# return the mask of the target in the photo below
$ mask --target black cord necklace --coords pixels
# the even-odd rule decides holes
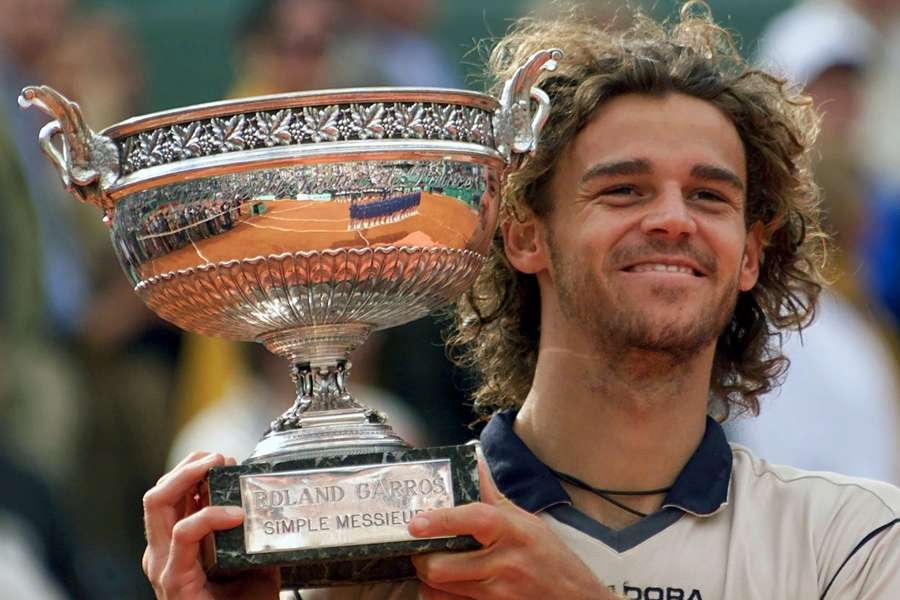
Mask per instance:
[[[597,488],[569,474],[550,469],[550,470],[558,479],[571,485],[592,493],[600,497],[606,501],[623,510],[641,518],[648,516],[648,513],[644,513],[636,510],[610,497],[614,495],[621,496],[644,496],[662,494],[666,493],[671,490],[671,487],[648,490],[628,491],[613,490]]]

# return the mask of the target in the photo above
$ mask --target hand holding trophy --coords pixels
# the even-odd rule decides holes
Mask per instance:
[[[406,526],[417,513],[479,500],[476,458],[472,446],[412,449],[390,429],[383,416],[357,403],[347,391],[348,354],[374,330],[404,324],[449,303],[472,283],[495,233],[502,182],[535,147],[550,106],[547,95],[533,85],[540,69],[554,69],[559,50],[536,52],[505,85],[500,101],[485,94],[443,89],[381,88],[318,91],[212,103],[132,118],[96,134],[84,124],[79,107],[49,87],[26,87],[19,98],[21,107],[36,106],[55,119],[41,129],[39,141],[71,193],[101,208],[119,261],[140,297],[161,317],[188,331],[259,343],[288,360],[298,395],[241,466],[220,464],[210,470],[201,495],[205,505],[244,507],[244,523],[209,536],[203,544],[204,565],[212,579],[256,568],[279,568],[284,587],[326,586],[412,577],[411,554],[478,547],[471,537],[412,538]],[[195,468],[211,468],[200,459],[189,462]]]

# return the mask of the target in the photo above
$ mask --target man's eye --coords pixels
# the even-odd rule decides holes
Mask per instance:
[[[693,194],[697,199],[705,201],[721,202],[725,202],[728,200],[721,194],[708,190],[698,190]]]
[[[607,188],[600,192],[600,195],[634,195],[638,194],[637,189],[633,186],[626,186],[618,186]]]

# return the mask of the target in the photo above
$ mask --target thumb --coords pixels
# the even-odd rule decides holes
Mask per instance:
[[[477,458],[479,479],[479,483],[481,502],[491,505],[495,505],[503,503],[506,499],[497,487],[490,472],[490,470],[482,454],[480,447],[477,447]]]

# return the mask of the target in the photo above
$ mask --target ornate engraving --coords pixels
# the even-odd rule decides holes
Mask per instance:
[[[202,155],[203,149],[201,144],[203,132],[200,122],[194,122],[183,126],[177,125],[173,126],[170,131],[170,136],[175,156],[181,159],[190,158]]]
[[[139,145],[141,153],[145,156],[149,165],[154,165],[164,163],[169,155],[165,145],[165,130],[159,129],[139,135]]]
[[[255,340],[268,332],[322,324],[352,322],[370,323],[379,328],[396,326],[418,318],[443,305],[467,288],[485,260],[482,255],[468,250],[412,247],[377,247],[292,253],[210,264],[151,277],[138,283],[135,289],[151,309],[163,318],[188,331],[246,341]]]
[[[446,132],[452,139],[459,139],[460,132],[457,117],[457,108],[451,105],[446,105],[434,108],[435,116],[435,123],[439,130]]]
[[[265,146],[270,147],[278,145],[285,145],[290,143],[292,138],[290,128],[293,118],[292,111],[286,109],[273,113],[256,113],[256,128],[255,137],[261,141]]]
[[[122,153],[124,175],[149,167],[204,156],[208,156],[254,148],[339,141],[391,138],[451,140],[464,141],[494,147],[491,113],[479,108],[454,105],[416,102],[410,103],[329,105],[259,112],[173,125],[129,136],[117,141]]]
[[[304,120],[304,124],[300,129],[299,134],[295,132],[295,139],[298,143],[303,140],[303,135],[309,136],[313,142],[334,141],[338,139],[340,134],[337,120],[339,113],[339,106],[335,105],[321,108],[307,107],[303,109]]]
[[[350,112],[353,126],[359,139],[380,138],[384,136],[384,127],[382,123],[382,119],[384,114],[384,105],[380,103],[369,105],[357,104],[351,105]]]
[[[226,152],[230,151],[241,150],[245,148],[244,129],[246,122],[244,115],[236,115],[228,119],[222,118],[213,118],[211,122],[213,137],[213,142],[217,148]]]
[[[404,138],[417,137],[422,137],[425,132],[423,121],[424,109],[422,103],[406,104],[398,104],[394,105],[394,111],[393,126],[390,133],[397,135]]]
[[[310,408],[316,399],[319,410],[336,410],[361,408],[347,391],[345,384],[350,368],[346,361],[341,361],[335,364],[322,367],[312,367],[308,363],[292,365],[291,375],[298,391],[294,406],[270,423],[270,431],[281,431],[300,427],[302,422],[302,414]]]

